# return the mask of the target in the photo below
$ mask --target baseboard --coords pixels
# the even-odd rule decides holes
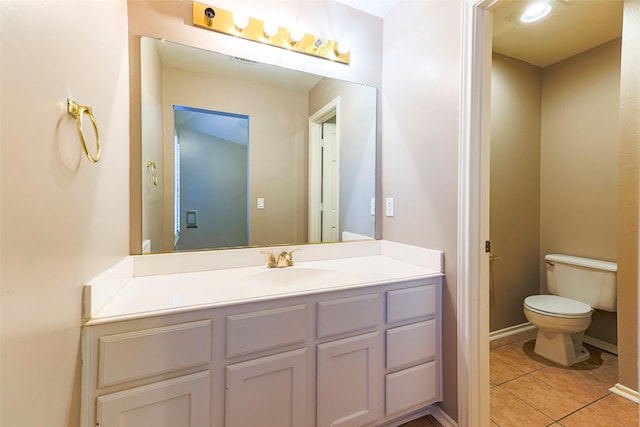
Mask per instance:
[[[495,340],[509,336],[535,329],[535,326],[530,323],[531,322],[527,322],[522,324],[516,325],[496,331],[490,332],[489,337],[491,341]]]
[[[445,427],[458,427],[457,422],[450,417],[439,405],[435,404],[429,407],[429,413],[441,424]]]
[[[583,342],[611,353],[618,355],[618,349],[616,345],[603,341],[602,340],[585,335],[583,338]]]
[[[637,404],[640,404],[640,399],[638,391],[632,389],[618,383],[613,387],[608,390]]]

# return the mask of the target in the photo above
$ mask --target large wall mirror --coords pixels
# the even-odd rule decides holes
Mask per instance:
[[[148,37],[141,37],[142,235],[142,253],[367,239],[375,237],[376,88],[269,65]]]

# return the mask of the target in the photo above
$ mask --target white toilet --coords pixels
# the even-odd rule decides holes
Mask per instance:
[[[550,254],[545,256],[548,292],[552,295],[536,295],[527,297],[524,302],[524,313],[527,319],[538,328],[535,349],[535,353],[561,365],[570,366],[589,358],[589,353],[582,344],[584,332],[590,324],[593,310],[598,309],[611,312],[617,311],[616,290],[616,281],[617,263],[559,254]]]

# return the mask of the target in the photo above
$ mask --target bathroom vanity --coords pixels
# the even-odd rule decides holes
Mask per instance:
[[[441,356],[441,310],[442,252],[388,242],[371,240],[366,242],[151,255],[129,257],[85,287],[85,320],[82,333],[82,426],[178,427],[183,426],[343,426],[394,425],[425,413],[429,405],[442,399]],[[265,251],[277,252],[296,248],[294,267],[267,269]]]

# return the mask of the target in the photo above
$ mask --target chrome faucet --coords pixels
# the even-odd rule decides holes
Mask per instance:
[[[294,265],[292,253],[295,251],[283,251],[279,254],[277,258],[272,253],[265,251],[261,252],[269,255],[267,267],[270,268],[278,268],[289,267]]]

